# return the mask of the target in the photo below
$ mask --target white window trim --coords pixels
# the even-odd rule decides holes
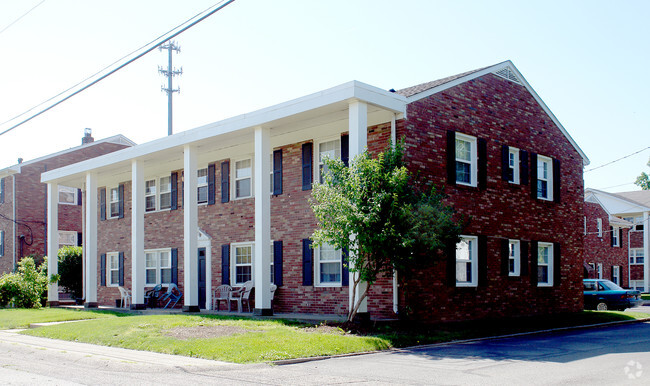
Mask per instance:
[[[614,283],[620,286],[621,285],[620,274],[620,266],[612,266],[612,278]]]
[[[119,287],[119,252],[110,252],[106,254],[106,285],[109,287]],[[118,271],[118,279],[117,283],[112,283],[111,278],[112,280],[112,275],[110,274],[114,271]],[[113,269],[111,265],[111,261],[114,257],[117,262],[117,268]]]
[[[456,287],[476,287],[478,283],[478,236],[460,235],[461,240],[470,240],[473,246],[470,257],[471,271],[471,281],[467,282],[458,282],[457,278],[455,273],[456,281]],[[456,255],[455,260],[455,265],[454,273],[457,269],[458,259]],[[456,252],[458,249],[458,245],[457,243]]]
[[[603,264],[601,263],[597,263],[596,272],[598,280],[599,279],[603,279]]]
[[[158,198],[159,192],[158,185],[159,183],[158,178],[148,178],[144,180],[144,189],[145,209],[145,213],[149,213],[153,212],[158,211],[159,206],[159,202]],[[147,194],[147,183],[151,181],[155,182],[154,183],[154,187],[155,193],[151,194]],[[154,199],[154,205],[152,210],[147,210],[147,205],[146,201],[148,197],[153,197]]]
[[[641,257],[636,253],[639,252],[643,253],[643,248],[630,248],[629,251],[629,256],[628,260],[632,259],[633,257],[634,261],[634,263],[630,262],[630,265],[642,265],[645,263],[638,263],[637,261],[638,257]],[[645,256],[643,256],[644,258],[644,262],[645,260]]]
[[[612,231],[611,235],[612,239],[612,246],[617,247],[618,247],[621,245],[621,241],[619,239],[619,227],[612,227]]]
[[[520,252],[520,244],[519,240],[511,240],[513,239],[509,240],[509,261],[510,259],[510,246],[512,245],[514,249],[515,254],[514,257],[514,272],[510,272],[510,265],[508,266],[509,268],[509,276],[513,277],[520,276],[521,255]]]
[[[170,278],[170,283],[162,282],[162,269],[172,269],[172,263],[171,248],[160,248],[158,249],[148,249],[144,251],[145,253],[144,271],[145,273],[145,286],[150,287],[154,286],[158,284],[171,284],[171,275]],[[147,269],[146,264],[146,253],[155,253],[155,257],[156,267],[155,265],[156,278],[155,283],[146,283],[146,273]],[[162,267],[160,258],[162,252],[167,252],[169,256],[169,267]]]
[[[173,186],[170,186],[170,190],[167,192],[161,192],[162,188],[161,179],[166,178],[170,178],[170,185],[171,183],[171,172],[166,175],[161,175],[149,177],[145,178],[145,207],[146,205],[146,182],[148,181],[155,180],[156,184],[155,203],[156,201],[155,209],[150,211],[145,210],[145,214],[169,211],[171,210],[171,206],[168,208],[161,208],[161,198],[162,194],[169,193],[171,196],[171,191],[173,190]]]
[[[601,218],[597,218],[597,233],[598,237],[602,238],[603,225],[602,220]]]
[[[465,141],[470,142],[470,153],[471,159],[469,163],[470,165],[470,183],[462,182],[456,178],[456,184],[461,185],[476,187],[478,181],[477,160],[478,156],[477,149],[477,138],[475,137],[456,132],[455,135],[454,148],[454,159],[456,163],[458,160],[455,156],[456,147],[455,145],[455,141],[459,139]],[[461,162],[468,162],[465,160],[461,160]],[[454,165],[454,175],[455,173],[455,162]]]
[[[207,165],[204,167],[197,167],[197,192],[196,190],[197,198],[197,205],[199,206],[208,205],[209,199],[209,168]],[[206,187],[206,201],[204,202],[199,202],[198,199],[198,193],[200,188],[203,188],[201,187]],[[206,178],[205,183],[199,183],[198,178],[198,172],[201,170],[206,170]]]
[[[241,284],[236,282],[236,255],[235,253],[236,247],[247,246],[251,246],[251,280],[255,280],[255,243],[250,241],[246,242],[239,242],[230,244],[230,281],[234,287]],[[271,279],[274,275],[274,252],[273,245],[274,241],[271,239],[270,248],[270,259]],[[275,284],[273,280],[271,280],[271,284]]]
[[[58,188],[58,204],[63,205],[77,205],[78,203],[78,189],[61,185],[59,185]],[[73,202],[62,202],[61,199],[61,195],[62,189],[63,191],[68,190],[66,193],[72,193],[73,195]]]
[[[342,152],[340,138],[341,140],[341,135],[331,136],[322,138],[314,141],[313,162],[313,173],[315,182],[320,183],[321,176],[320,175],[320,146],[321,144],[338,140],[339,142],[339,157]]]
[[[106,212],[106,218],[108,219],[112,219],[119,218],[119,185],[110,187],[107,188],[106,207],[107,205]],[[118,213],[114,215],[112,214],[111,209],[111,204],[113,203],[117,203],[118,207]],[[112,197],[111,191],[114,189],[117,190],[117,201],[111,201]]]
[[[231,163],[231,174],[232,178],[231,185],[231,196],[233,200],[237,200],[246,199],[254,197],[254,193],[255,183],[254,179],[255,171],[254,157],[251,155],[239,158],[233,159]],[[251,164],[251,174],[250,178],[251,182],[250,186],[250,195],[248,196],[237,197],[237,187],[236,185],[238,180],[236,175],[237,167],[236,168],[237,162],[245,161],[246,160],[250,160]]]
[[[327,283],[322,283],[320,280],[320,267],[321,263],[320,258],[320,246],[317,246],[314,250],[314,286],[317,287],[342,287],[343,274],[342,257],[342,250],[339,249],[335,250],[338,256],[338,260],[325,261],[325,263],[335,263],[338,261],[340,269],[340,276],[341,280],[339,282]]]
[[[537,180],[547,181],[547,197],[543,197],[539,196],[539,191],[537,194],[537,198],[541,200],[553,201],[553,163],[552,158],[540,155],[538,155],[536,164],[537,170]],[[540,162],[546,162],[548,165],[548,169],[547,167],[548,174],[546,178],[541,178],[539,171],[539,166]]]
[[[538,262],[537,266],[539,267],[539,248],[544,247],[548,247],[548,260],[547,265],[548,273],[547,277],[549,278],[547,282],[538,282],[538,287],[552,287],[554,284],[554,256],[553,243],[539,242],[538,245],[538,252],[537,250],[538,258]]]
[[[77,242],[78,234],[76,231],[68,231],[58,230],[59,240],[59,248],[62,246],[77,246]],[[67,236],[71,237],[72,243],[63,243],[62,240],[65,241],[66,236]]]
[[[520,165],[519,156],[519,148],[509,147],[508,163],[509,161],[510,163],[510,154],[514,155],[513,179],[513,181],[508,181],[509,183],[514,184],[520,184],[520,170],[519,163]],[[510,165],[507,166],[510,167]]]

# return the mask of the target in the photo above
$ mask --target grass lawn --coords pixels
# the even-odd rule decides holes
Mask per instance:
[[[642,299],[646,300],[650,300],[650,294],[642,294],[641,297]]]
[[[31,323],[55,322],[59,321],[78,320],[115,317],[114,316],[103,312],[98,312],[75,310],[55,308],[44,308],[40,309],[0,309],[0,329],[28,328]]]

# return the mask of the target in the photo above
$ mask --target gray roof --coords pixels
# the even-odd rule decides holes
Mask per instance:
[[[646,207],[650,207],[650,190],[642,190],[640,191],[631,191],[627,192],[611,193],[612,195],[617,196],[626,200],[631,201]]]
[[[430,89],[444,84],[455,80],[482,70],[491,66],[488,66],[455,75],[440,79],[405,88],[395,92],[406,97],[410,97],[419,93],[426,91]]]

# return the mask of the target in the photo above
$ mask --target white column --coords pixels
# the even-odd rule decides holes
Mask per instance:
[[[144,196],[145,191],[144,184],[143,161],[135,159],[132,162],[132,213],[131,236],[131,259],[132,279],[131,283],[132,299],[131,309],[141,309],[145,308],[144,293],[145,280],[144,227],[145,197]]]
[[[212,239],[206,246],[206,306],[205,304],[206,309],[211,310],[212,308],[212,256],[211,245]]]
[[[647,211],[643,213],[643,237],[644,259],[644,292],[650,292],[650,262],[647,261],[650,259],[650,212]]]
[[[349,104],[349,158],[351,162],[357,155],[362,154],[367,147],[367,106],[366,102],[354,101]],[[353,309],[352,298],[353,293],[352,290],[355,277],[358,277],[358,273],[350,272],[349,281],[350,290],[349,295],[349,308]],[[360,282],[356,289],[355,299],[357,301],[366,288],[366,282]],[[367,297],[358,309],[358,313],[367,313]]]
[[[198,233],[198,227],[197,223],[198,219],[197,178],[197,165],[196,150],[193,146],[185,145],[184,150],[184,260],[184,304],[183,311],[192,312],[199,312],[198,289],[198,253],[197,249]]]
[[[97,192],[97,176],[93,173],[86,173],[85,225],[84,233],[85,239],[84,245],[85,257],[85,282],[86,306],[91,307],[97,306],[97,278],[98,274],[97,269],[98,247],[97,232],[98,223],[97,214],[98,203]]]
[[[271,246],[270,231],[270,181],[269,176],[270,172],[269,157],[271,153],[270,142],[270,128],[257,127],[255,130],[254,179],[255,213],[255,241],[254,264],[255,300],[255,315],[272,315],[270,293],[270,250]]]
[[[48,264],[48,281],[51,276],[58,274],[58,195],[58,184],[54,183],[48,183],[47,188],[47,242]],[[59,300],[58,293],[58,283],[52,283],[48,285],[48,303],[54,306],[58,305]]]

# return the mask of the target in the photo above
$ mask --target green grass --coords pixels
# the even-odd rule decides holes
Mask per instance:
[[[644,300],[650,300],[650,294],[641,294],[641,298]]]
[[[32,323],[56,322],[60,321],[79,320],[113,317],[110,314],[101,312],[92,312],[55,308],[43,308],[41,309],[0,309],[0,329],[4,329],[27,328]]]

